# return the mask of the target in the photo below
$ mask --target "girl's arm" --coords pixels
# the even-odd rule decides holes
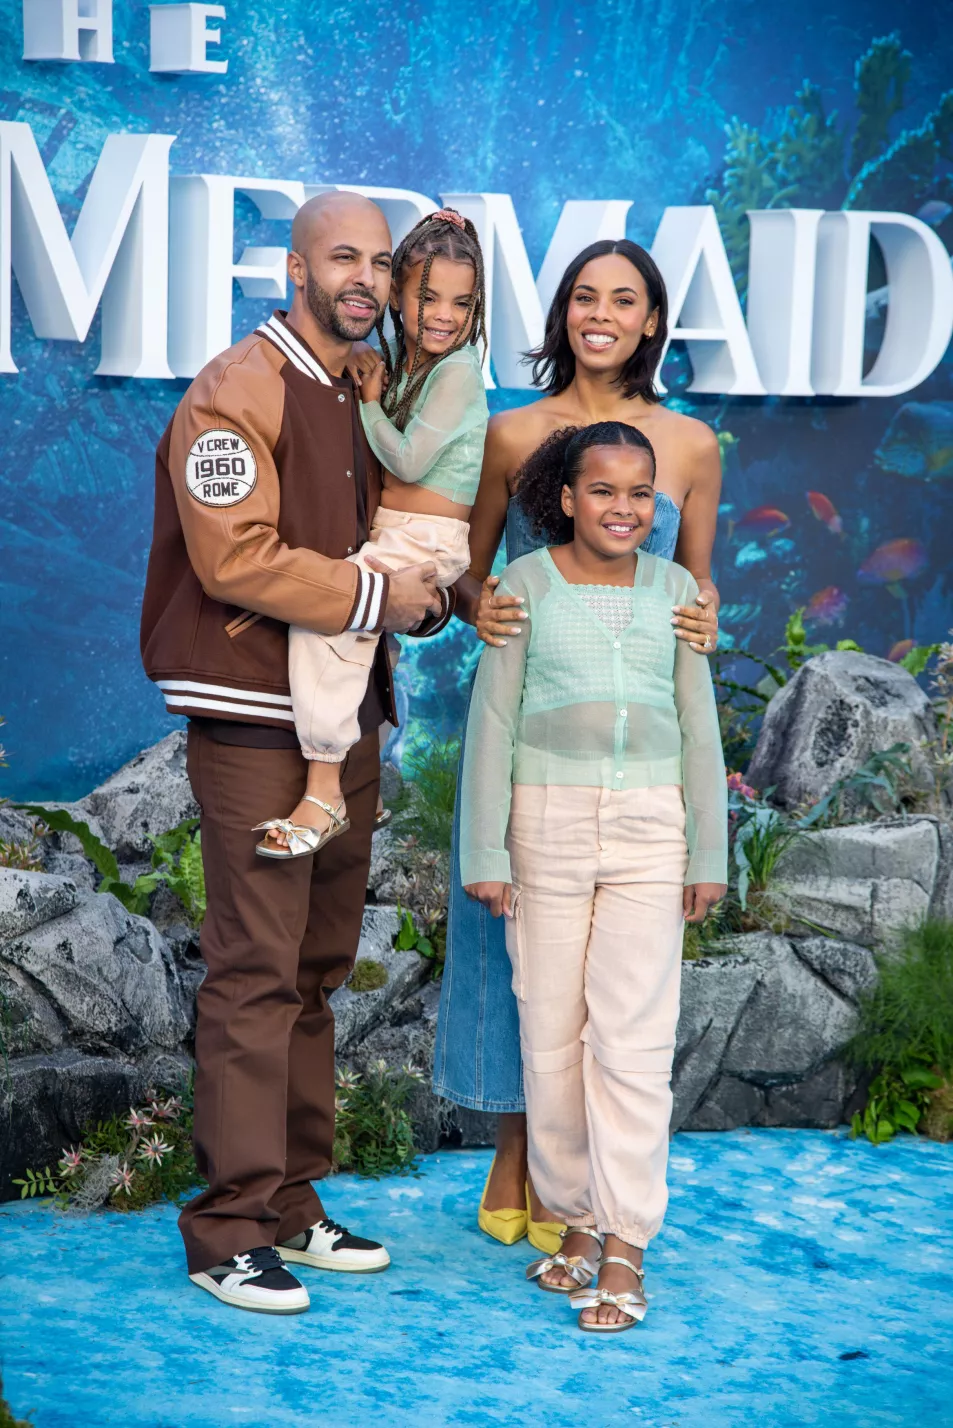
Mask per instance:
[[[367,438],[374,453],[388,471],[405,483],[416,483],[427,475],[446,448],[462,436],[488,422],[484,384],[476,360],[465,355],[457,361],[452,356],[438,363],[431,376],[424,401],[410,419],[403,432],[388,418],[378,400],[361,400],[361,416]]]
[[[699,597],[694,605],[673,607],[677,621],[676,634],[679,640],[689,642],[696,653],[711,654],[717,646],[719,593],[711,577],[711,558],[715,535],[722,480],[720,453],[717,437],[706,424],[698,423],[698,431],[689,455],[692,465],[692,483],[684,499],[675,559],[692,573],[699,588]],[[706,637],[712,643],[705,648]]]
[[[478,493],[470,515],[469,539],[471,560],[470,570],[456,583],[457,601],[455,612],[459,618],[477,627],[479,636],[488,644],[499,645],[508,637],[516,610],[511,598],[493,593],[500,581],[490,573],[505,527],[509,498],[508,473],[520,464],[513,443],[513,413],[500,413],[489,420]],[[487,618],[480,617],[481,596]]]
[[[505,844],[511,805],[514,749],[524,681],[529,632],[528,623],[522,636],[499,647],[486,647],[480,659],[470,705],[461,778],[460,870],[464,886],[487,883],[508,884],[511,880],[510,859]],[[526,588],[517,573],[506,576],[507,587],[515,594],[526,597]]]
[[[728,842],[726,774],[714,691],[708,661],[696,659],[689,645],[680,641],[676,643],[674,675],[675,699],[682,739],[683,786],[686,809],[686,834],[689,852],[689,861],[685,879],[686,888],[718,889],[705,901],[710,902],[723,895],[727,882],[727,858]],[[682,594],[683,603],[688,607],[697,596],[699,587],[690,577]]]

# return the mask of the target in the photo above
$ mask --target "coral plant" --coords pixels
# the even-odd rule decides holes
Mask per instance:
[[[405,1106],[423,1077],[412,1065],[395,1070],[379,1059],[369,1067],[363,1076],[346,1068],[339,1068],[336,1074],[336,1113],[333,1161],[335,1171],[350,1171],[364,1177],[376,1179],[388,1174],[405,1175],[415,1173],[418,1165],[411,1122]]]
[[[199,1180],[192,1150],[192,1083],[173,1091],[148,1090],[144,1105],[130,1108],[126,1116],[115,1116],[85,1130],[79,1145],[64,1152],[55,1167],[31,1168],[12,1182],[20,1187],[22,1199],[48,1194],[57,1208],[74,1211],[92,1210],[104,1204],[119,1210],[137,1210],[164,1198],[177,1200]]]
[[[850,1045],[850,1056],[859,1067],[874,1073],[865,1109],[854,1117],[852,1132],[878,1143],[891,1138],[897,1129],[917,1130],[923,1122],[926,1129],[942,1116],[942,1106],[949,1107],[953,1074],[953,922],[927,921],[907,933],[899,949],[880,959],[878,984],[861,1000],[859,1029]]]
[[[950,160],[953,137],[953,92],[948,92],[917,129],[906,131],[891,142],[891,124],[903,107],[906,87],[911,75],[911,57],[896,34],[877,39],[856,63],[854,88],[859,120],[849,141],[837,124],[837,115],[826,115],[819,88],[807,81],[780,120],[768,120],[762,130],[734,118],[726,128],[727,141],[723,166],[717,185],[709,186],[704,199],[715,207],[738,291],[743,297],[747,282],[749,239],[747,210],[786,207],[905,209],[913,213],[930,194],[949,197],[953,179],[942,171],[942,160]]]

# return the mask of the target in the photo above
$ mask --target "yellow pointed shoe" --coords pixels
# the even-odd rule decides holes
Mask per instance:
[[[529,1189],[527,1185],[526,1192],[526,1209],[527,1236],[531,1245],[547,1256],[555,1255],[562,1249],[562,1239],[566,1229],[565,1224],[554,1222],[536,1222],[532,1219]]]
[[[490,1237],[505,1245],[512,1245],[524,1238],[527,1232],[528,1215],[526,1211],[518,1209],[487,1210],[484,1204],[486,1192],[495,1162],[494,1158],[481,1199],[478,1215],[478,1227]]]

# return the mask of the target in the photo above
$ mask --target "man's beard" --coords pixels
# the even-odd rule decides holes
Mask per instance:
[[[309,268],[307,272],[306,291],[306,301],[313,316],[323,328],[344,341],[353,341],[365,339],[375,326],[380,308],[374,295],[363,289],[346,289],[335,299],[316,282]],[[345,317],[338,312],[336,304],[342,297],[358,295],[375,305],[375,313],[369,320]]]

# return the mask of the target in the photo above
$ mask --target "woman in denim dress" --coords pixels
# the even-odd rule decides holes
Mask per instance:
[[[642,550],[685,565],[700,587],[696,606],[673,609],[675,633],[703,657],[716,648],[718,596],[710,569],[721,483],[719,443],[708,425],[661,405],[653,379],[667,340],[667,301],[662,276],[648,252],[627,240],[604,240],[585,249],[566,269],[549,311],[543,343],[534,354],[533,380],[547,395],[529,406],[500,413],[490,420],[480,485],[470,522],[471,568],[458,584],[456,614],[474,625],[484,642],[497,645],[520,636],[518,606],[493,593],[498,580],[489,574],[505,528],[507,560],[515,560],[537,546],[517,498],[517,475],[526,458],[556,429],[615,419],[639,428],[654,446],[658,461],[654,523]],[[433,1087],[438,1095],[465,1107],[499,1114],[495,1158],[479,1209],[480,1228],[506,1244],[526,1235],[544,1254],[558,1251],[560,1226],[538,1201],[526,1171],[526,1131],[518,1016],[502,922],[464,894],[459,873],[458,806],[455,819],[447,952],[436,1041]]]

